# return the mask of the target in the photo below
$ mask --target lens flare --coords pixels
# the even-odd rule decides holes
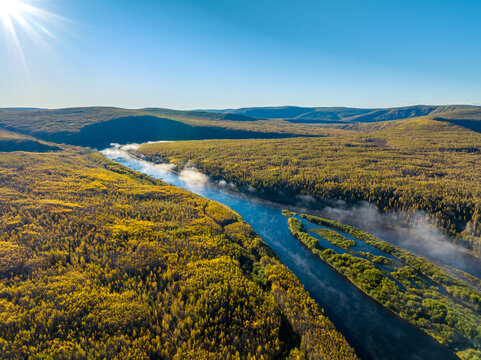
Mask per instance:
[[[19,0],[0,0],[0,18],[3,24],[10,32],[14,30],[14,21],[21,24],[25,22],[25,17],[28,13],[35,14],[36,10],[37,9]]]
[[[0,41],[0,53],[2,52],[8,54],[12,66],[24,65],[20,71],[28,76],[29,70],[27,65],[29,56],[33,60],[38,60],[38,53],[33,52],[34,48],[49,56],[55,55],[49,44],[48,39],[54,38],[52,28],[58,27],[65,22],[63,18],[33,5],[37,0],[0,0],[0,34],[2,31],[6,41]],[[2,45],[5,49],[1,49]]]

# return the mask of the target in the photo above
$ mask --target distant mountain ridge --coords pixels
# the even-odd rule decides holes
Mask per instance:
[[[0,108],[0,110],[18,111],[31,111],[44,110],[48,110],[44,108],[26,107],[7,107],[5,108]]]
[[[364,122],[371,122],[402,119],[423,116],[438,117],[444,120],[455,119],[459,119],[458,114],[464,114],[475,120],[481,120],[481,106],[463,105],[415,105],[411,106],[387,108],[362,108],[340,107],[305,107],[289,106],[267,107],[252,107],[235,109],[217,110],[207,110],[212,112],[226,114],[235,114],[257,118],[270,119],[283,119],[291,122],[302,123],[328,123],[337,122],[341,123]],[[444,118],[442,115],[448,115]]]
[[[298,136],[325,136],[327,128],[364,123],[373,123],[422,117],[434,120],[447,122],[481,132],[481,107],[466,105],[415,105],[417,106],[366,109],[345,107],[304,107],[288,106],[232,109],[220,110],[196,110],[184,111],[160,108],[126,109],[111,107],[87,107],[41,110],[0,109],[0,129],[7,130],[31,136],[47,141],[97,147],[108,145],[111,141],[124,142],[140,142],[152,140],[170,140],[264,138],[274,138]]]

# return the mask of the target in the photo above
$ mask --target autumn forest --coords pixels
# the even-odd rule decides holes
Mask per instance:
[[[230,193],[271,201],[285,208],[297,208],[302,197],[310,196],[313,213],[332,201],[342,200],[348,206],[367,201],[381,213],[423,214],[429,225],[440,230],[457,249],[475,258],[481,255],[480,133],[449,121],[426,116],[352,123],[301,123],[287,119],[258,119],[240,115],[147,109],[139,111],[91,108],[56,111],[0,111],[0,273],[0,352],[5,359],[342,359],[369,358],[369,350],[337,320],[339,313],[323,310],[322,290],[313,295],[286,264],[238,213],[223,204],[112,161],[98,152],[105,144],[87,138],[95,132],[95,139],[115,128],[105,139],[126,143],[151,140],[185,140],[169,142],[153,142],[126,147],[124,155],[153,167],[161,165],[181,178],[185,169],[201,174],[213,184],[226,184]],[[481,281],[478,277],[398,247],[363,230],[342,223],[338,220],[284,209],[284,225],[290,236],[315,257],[310,260],[325,264],[357,293],[417,330],[426,334],[448,356],[470,359],[481,358]],[[165,124],[176,129],[175,139],[163,134]],[[139,122],[148,127],[141,132],[131,132]]]

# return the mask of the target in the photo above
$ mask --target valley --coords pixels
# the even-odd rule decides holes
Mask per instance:
[[[207,177],[192,169],[180,173],[172,172],[171,168],[151,163],[128,154],[129,145],[124,150],[120,147],[116,147],[102,151],[104,155],[130,168],[189,190],[227,205],[242,216],[264,240],[280,259],[298,278],[339,330],[356,350],[357,354],[363,359],[387,359],[395,357],[421,359],[455,359],[454,354],[425,334],[376,303],[328,266],[312,255],[292,236],[287,225],[287,219],[282,213],[283,205],[263,200],[251,195],[240,193],[225,185],[209,181]],[[390,328],[389,332],[384,331],[386,326]]]
[[[0,360],[481,360],[481,45],[481,1],[248,1],[188,0],[164,1],[0,0],[0,331]]]
[[[423,359],[479,358],[478,323],[481,266],[479,262],[481,197],[479,183],[480,133],[447,120],[475,114],[476,108],[410,108],[373,112],[341,108],[339,114],[357,114],[352,120],[297,122],[290,118],[248,117],[256,113],[240,111],[213,112],[154,109],[81,108],[52,110],[0,110],[1,220],[0,243],[0,315],[5,325],[0,328],[0,345],[9,358],[56,356],[126,358],[213,358],[364,359],[418,358]],[[355,225],[368,232],[356,233],[380,249],[358,249],[357,239],[346,236]],[[293,221],[330,222],[327,227],[293,226]],[[392,256],[405,263],[415,271],[399,266],[388,271]],[[378,294],[379,276],[388,286]],[[410,297],[409,309],[396,297]],[[313,215],[289,220],[296,212]],[[293,212],[281,211],[288,205]],[[435,311],[442,306],[442,317]]]

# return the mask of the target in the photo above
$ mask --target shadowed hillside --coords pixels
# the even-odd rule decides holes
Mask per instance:
[[[313,135],[319,136],[325,134],[326,130],[308,128],[283,122],[271,121],[265,121],[234,114],[217,114],[208,112],[182,111],[163,109],[146,109],[134,110],[105,107],[88,107],[51,110],[25,111],[0,110],[0,127],[8,130],[30,135],[39,138],[60,143],[65,143],[98,147],[107,145],[111,142],[137,142],[153,140],[174,140],[226,138],[274,138],[298,135],[308,136]]]
[[[136,110],[111,107],[83,107],[79,108],[71,108],[47,110],[31,110],[27,111],[6,109],[0,109],[0,124],[4,127],[9,127],[18,131],[24,132],[53,133],[62,131],[71,132],[77,131],[85,126],[100,122],[103,122],[123,117],[134,116],[156,116],[178,121],[188,121],[192,123],[203,121],[234,121],[238,120],[243,121],[255,121],[256,119],[246,117],[238,115],[232,115],[215,114],[207,112],[183,111],[153,108]]]
[[[75,132],[66,132],[62,131],[54,133],[46,133],[34,134],[44,139],[55,142],[95,147],[105,147],[114,142],[119,143],[142,142],[160,140],[179,140],[212,139],[271,138],[290,136],[289,134],[254,132],[256,131],[241,130],[212,126],[197,126],[169,119],[152,116],[127,116],[88,125]]]
[[[471,107],[473,108],[459,109],[455,109],[441,113],[433,113],[429,116],[436,120],[449,122],[453,124],[465,127],[478,132],[481,132],[481,108],[477,107]]]
[[[0,152],[24,151],[39,152],[43,152],[61,150],[58,146],[23,135],[2,130],[0,130]]]

